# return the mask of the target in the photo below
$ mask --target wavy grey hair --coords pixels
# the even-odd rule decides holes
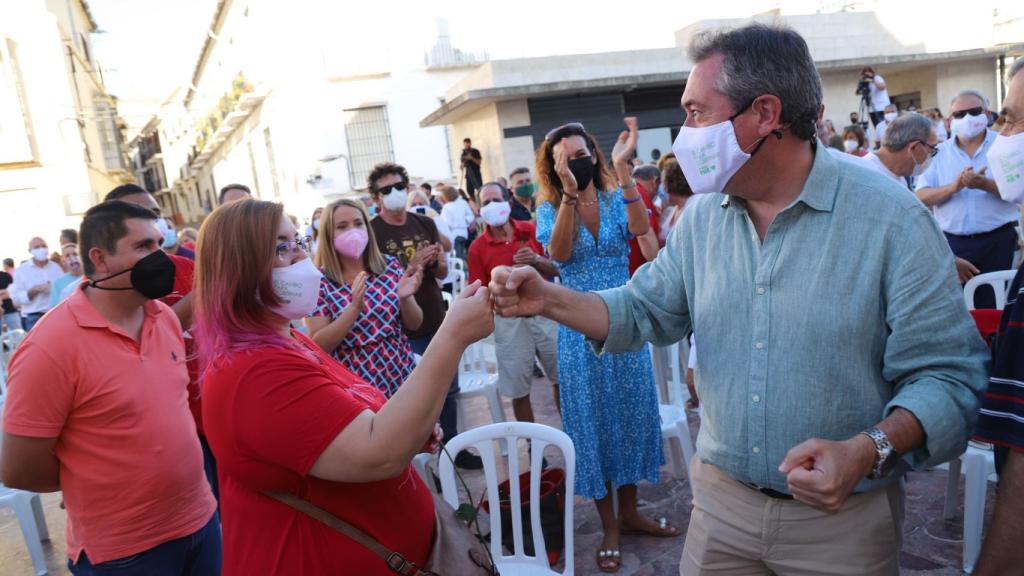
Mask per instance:
[[[900,116],[887,125],[883,140],[884,147],[891,152],[899,152],[915,141],[927,142],[933,129],[931,121],[922,114],[914,113],[907,113]]]
[[[983,105],[986,110],[989,109],[989,101],[987,97],[978,90],[971,89],[967,89],[959,92],[953,97],[951,101],[951,105],[961,98],[967,96],[972,96],[977,98],[982,101]]]
[[[695,64],[718,53],[724,56],[722,71],[716,88],[730,99],[735,114],[759,96],[769,94],[779,97],[782,104],[781,122],[795,137],[813,142],[816,132],[815,126],[822,106],[822,92],[821,81],[805,40],[795,31],[787,27],[752,24],[740,28],[725,30],[708,30],[697,35],[687,51],[690,58]]]

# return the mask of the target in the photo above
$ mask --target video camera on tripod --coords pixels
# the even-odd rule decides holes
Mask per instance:
[[[870,87],[873,80],[873,76],[863,75],[859,81],[857,85],[855,90],[855,94],[859,95],[863,98],[869,98],[871,90]]]

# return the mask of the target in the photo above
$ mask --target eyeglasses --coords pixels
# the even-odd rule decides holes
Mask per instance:
[[[407,182],[400,182],[393,184],[389,185],[378,188],[377,191],[380,195],[386,195],[391,194],[392,190],[403,191],[407,188],[408,184]]]
[[[573,122],[564,124],[553,129],[546,134],[545,140],[552,140],[555,135],[559,132],[565,129],[574,129],[582,131],[585,131],[583,124],[578,122]]]
[[[984,107],[974,107],[969,109],[953,112],[952,113],[953,118],[958,119],[964,118],[967,115],[976,116],[981,115],[984,111]]]
[[[292,241],[283,242],[277,245],[275,249],[276,256],[280,257],[290,252],[294,252],[297,248],[301,248],[304,252],[311,253],[312,242],[313,240],[311,236],[306,236]]]
[[[916,140],[916,142],[920,143],[928,149],[930,157],[934,157],[938,152],[937,146],[931,145],[924,141],[920,140]]]

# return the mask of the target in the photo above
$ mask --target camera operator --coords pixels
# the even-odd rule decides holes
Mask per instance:
[[[885,109],[890,104],[890,100],[884,79],[880,74],[876,74],[872,67],[868,66],[863,68],[861,73],[862,77],[855,92],[868,100],[870,117],[872,124],[876,127],[883,118]],[[866,86],[866,94],[864,90]]]

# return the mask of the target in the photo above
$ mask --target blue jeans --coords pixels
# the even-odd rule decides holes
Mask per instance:
[[[6,326],[8,330],[18,330],[22,329],[22,322],[20,314],[17,311],[12,313],[4,313],[2,321],[4,326]]]
[[[220,576],[222,557],[221,533],[219,515],[215,512],[206,525],[191,535],[162,543],[153,548],[127,557],[108,561],[97,565],[91,565],[84,550],[76,563],[68,562],[68,568],[74,576]]]
[[[26,333],[30,332],[36,323],[41,319],[45,312],[40,313],[34,313],[24,314],[22,317],[22,322],[24,329]]]
[[[443,431],[445,441],[449,440],[457,435],[457,403],[456,396],[459,391],[458,378],[457,372],[452,381],[446,396],[439,419],[439,423]],[[418,338],[410,338],[409,341],[414,352],[422,356],[431,342],[433,336],[425,336]]]

